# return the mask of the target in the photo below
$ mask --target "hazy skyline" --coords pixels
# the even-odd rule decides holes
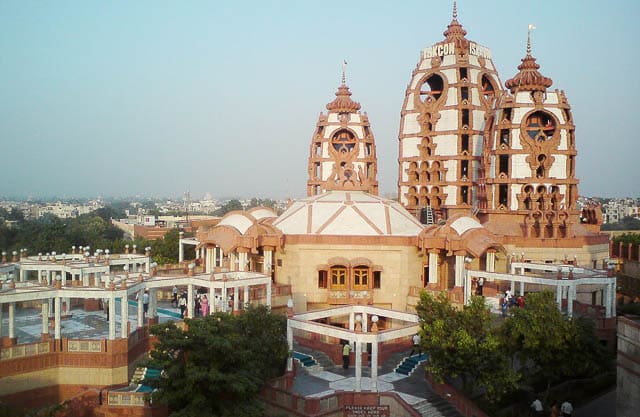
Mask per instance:
[[[0,43],[2,58],[0,85],[0,196],[178,196],[188,189],[196,199],[207,192],[217,197],[305,197],[310,139],[320,113],[332,99],[339,84],[343,59],[347,61],[347,85],[369,116],[377,146],[380,194],[396,194],[399,120],[405,90],[422,49],[443,39],[442,33],[451,20],[452,0],[431,1],[328,1],[323,3],[300,1],[222,1],[154,2],[8,1],[0,2]],[[553,86],[566,92],[576,123],[577,171],[581,196],[640,196],[640,148],[632,120],[640,90],[637,74],[640,1],[546,1],[530,2],[462,0],[458,2],[458,19],[468,32],[467,38],[490,48],[503,83],[514,75],[525,52],[527,24],[534,24],[533,53],[544,75],[553,79]]]

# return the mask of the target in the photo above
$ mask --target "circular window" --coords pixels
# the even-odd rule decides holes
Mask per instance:
[[[525,127],[526,133],[531,140],[542,142],[553,139],[554,134],[556,130],[556,124],[554,119],[550,114],[541,111],[537,111],[528,116],[525,123]]]
[[[346,130],[341,130],[334,135],[331,142],[334,150],[340,153],[349,153],[353,151],[355,147],[356,143],[356,139],[352,133]]]

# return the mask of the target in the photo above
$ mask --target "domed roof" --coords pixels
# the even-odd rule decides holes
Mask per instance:
[[[397,202],[376,196],[360,191],[332,191],[295,202],[272,224],[285,234],[298,235],[332,235],[355,236],[416,236],[422,231],[423,227],[412,215]]]
[[[553,84],[552,79],[544,76],[538,71],[540,65],[536,63],[536,59],[531,54],[531,45],[530,34],[528,35],[526,55],[521,61],[521,64],[517,67],[519,71],[514,77],[506,81],[505,86],[511,90],[511,94],[517,91],[541,91],[543,92]],[[529,34],[531,30],[531,25],[530,27]]]
[[[337,92],[335,93],[336,97],[333,101],[327,104],[326,107],[329,111],[333,111],[339,113],[354,113],[358,111],[361,107],[360,103],[353,101],[350,97],[352,94],[348,88],[343,81],[343,82],[339,87]]]
[[[224,216],[222,220],[218,224],[218,226],[229,226],[235,228],[240,234],[244,234],[255,222],[255,218],[251,215],[245,212],[238,211],[234,211],[229,213]]]
[[[260,220],[264,218],[277,217],[277,216],[276,212],[272,209],[267,207],[261,207],[255,207],[247,211],[257,220]]]

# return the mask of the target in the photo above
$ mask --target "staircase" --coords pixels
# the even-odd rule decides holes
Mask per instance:
[[[294,351],[299,353],[304,354],[312,358],[316,361],[318,366],[317,370],[329,370],[333,369],[336,365],[325,353],[308,348],[300,345],[294,342]]]
[[[420,402],[411,406],[423,417],[461,417],[461,415],[451,404],[437,396]]]
[[[409,376],[416,368],[419,364],[427,359],[427,355],[423,353],[424,354],[415,355],[407,357],[401,362],[399,366],[394,369],[395,372]]]

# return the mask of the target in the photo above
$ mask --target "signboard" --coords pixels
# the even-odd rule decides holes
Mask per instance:
[[[428,47],[423,50],[423,58],[432,58],[438,56],[440,57],[448,55],[455,55],[455,45],[452,41],[448,43],[441,43]],[[492,59],[491,49],[477,44],[473,42],[469,42],[469,54],[472,55],[489,59]]]
[[[345,405],[344,410],[344,417],[390,417],[390,408],[388,405],[380,406],[358,405]]]

